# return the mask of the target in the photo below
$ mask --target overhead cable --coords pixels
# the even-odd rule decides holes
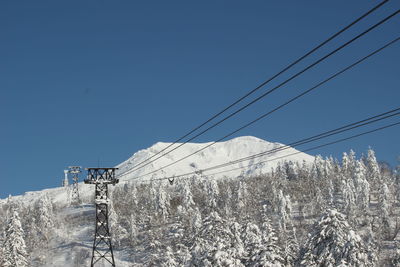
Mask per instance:
[[[314,150],[330,145],[336,144],[337,143],[346,141],[352,139],[368,134],[382,130],[399,125],[400,125],[400,122],[396,122],[387,125],[370,130],[347,137],[319,145],[300,151],[296,151],[296,152],[263,161],[258,162],[257,164],[264,163],[281,159],[285,158],[302,153],[308,152]],[[173,178],[188,177],[188,176],[206,172],[215,169],[221,168],[227,166],[218,167],[214,167],[205,169],[200,171],[196,171],[178,175],[174,175],[174,176],[152,179],[152,181],[163,180]],[[208,174],[209,175],[213,175],[231,171],[239,169],[247,168],[249,166],[243,166],[232,169],[226,170],[224,170],[219,172]]]
[[[282,104],[266,113],[263,114],[254,120],[235,130],[220,138],[215,141],[208,144],[202,148],[197,150],[190,154],[177,160],[158,169],[142,175],[137,177],[142,177],[154,173],[171,166],[198,153],[219,142],[231,136],[244,129],[257,122],[280,109],[284,107],[310,92],[316,89],[347,71],[374,55],[380,52],[386,48],[400,40],[400,37],[397,38],[389,42],[383,46],[375,50],[366,56],[358,60],[352,64],[346,67],[334,74],[305,91],[294,97]],[[132,169],[122,174],[126,175],[135,171],[137,169]]]
[[[155,154],[132,167],[137,168],[146,162],[160,154],[190,135],[204,126],[242,101],[257,91],[276,78],[285,72],[293,67],[323,46],[344,32],[363,19],[378,9],[390,0],[385,0],[380,3],[362,15],[340,30],[321,43],[293,62],[278,72],[244,95],[212,116],[204,122],[197,126],[181,137],[177,139],[172,143]],[[170,152],[163,154],[163,156],[169,153]],[[189,140],[185,142],[189,142]]]

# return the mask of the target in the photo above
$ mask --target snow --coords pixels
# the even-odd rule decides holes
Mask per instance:
[[[180,142],[174,145],[157,155],[156,154],[172,144],[168,143],[159,142],[147,149],[139,151],[127,160],[118,165],[118,176],[136,168],[137,165],[152,157],[152,158],[141,165],[138,169],[127,174],[121,177],[121,180],[128,180],[144,175],[142,179],[146,180],[156,178],[168,177],[197,171],[198,174],[208,175],[212,174],[216,178],[227,176],[234,177],[242,175],[250,176],[270,172],[271,168],[275,168],[280,161],[287,160],[312,163],[314,161],[314,157],[290,147],[286,149],[278,151],[247,161],[234,164],[217,170],[219,172],[227,170],[236,169],[228,172],[213,174],[216,171],[206,172],[200,172],[204,169],[236,160],[256,154],[280,148],[284,146],[283,144],[270,142],[251,136],[244,136],[235,138],[225,142],[219,142],[190,157],[183,160],[154,174],[146,175],[159,169],[199,150],[212,143],[188,143],[170,153],[164,157],[152,162],[164,153],[180,145]],[[241,169],[236,168],[245,167]]]
[[[80,182],[78,186],[82,204],[73,207],[69,206],[68,190],[64,187],[60,187],[25,193],[19,196],[13,196],[13,201],[28,203],[34,203],[46,196],[52,201],[52,205],[63,211],[56,216],[59,222],[68,221],[60,228],[56,229],[59,240],[52,240],[50,244],[52,254],[47,257],[48,261],[42,266],[75,266],[71,259],[90,259],[93,242],[95,210],[94,201],[95,186]],[[217,143],[201,152],[174,165],[154,175],[145,177],[142,179],[159,178],[195,171],[199,172],[203,169],[274,149],[284,146],[284,144],[268,142],[258,138],[249,136],[243,136],[224,142]],[[224,170],[246,166],[245,168],[226,173],[214,175],[215,178],[221,178],[225,176],[235,177],[243,175],[254,175],[271,172],[272,168],[275,168],[281,159],[264,163],[260,162],[299,152],[292,148],[288,149],[245,162],[235,164],[226,168]],[[202,148],[211,143],[188,143],[170,154],[148,165],[136,172],[131,173],[121,178],[122,181],[129,181],[137,176],[156,170]],[[159,142],[149,148],[136,152],[133,156],[116,166],[120,173],[130,170],[134,166],[152,156],[171,144]],[[313,156],[301,152],[295,155],[284,158],[288,160],[311,163],[315,160]],[[129,257],[124,255],[125,251],[114,250],[117,266],[131,266],[131,262],[123,261]],[[7,199],[0,199],[0,205],[6,204]],[[209,190],[214,191],[213,182],[211,182]],[[191,201],[187,201],[189,210]],[[190,200],[192,196],[185,196]],[[79,179],[83,180],[82,174]],[[157,197],[162,199],[163,195]]]
[[[200,170],[228,162],[234,161],[238,159],[274,149],[284,146],[283,144],[270,142],[251,136],[244,136],[235,138],[225,142],[219,142],[201,152],[190,157],[178,163],[151,175],[143,177],[143,181],[152,178],[162,178]],[[213,177],[217,178],[221,178],[225,176],[234,177],[244,175],[249,176],[272,172],[271,169],[276,167],[282,160],[304,162],[311,164],[315,157],[301,152],[288,146],[288,149],[277,151],[249,161],[234,164],[217,170],[217,172],[241,167],[245,168],[224,173],[214,174]],[[188,143],[183,146],[158,160],[125,176],[121,177],[120,181],[128,181],[142,175],[156,170],[204,147],[211,143]],[[159,152],[172,143],[159,142],[148,148],[134,153],[132,157],[117,165],[118,170],[118,174],[128,171],[138,164]],[[12,196],[22,201],[33,202],[41,197],[43,193],[47,193],[55,205],[64,205],[68,200],[67,191],[62,187],[59,187],[40,191],[28,192],[20,196]],[[88,201],[94,190],[94,185],[86,185],[82,182],[78,184],[81,199]],[[6,199],[0,199],[0,204],[5,203]],[[286,157],[284,156],[295,153],[299,153],[294,155]],[[173,147],[178,146],[179,143],[172,146]],[[207,172],[202,175],[210,175]],[[83,180],[82,174],[79,180]],[[161,155],[157,155],[152,160]],[[260,163],[269,160],[265,163]]]

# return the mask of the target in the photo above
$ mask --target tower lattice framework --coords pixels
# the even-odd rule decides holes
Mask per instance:
[[[79,173],[81,173],[81,167],[79,166],[69,166],[69,173],[73,174],[72,175],[72,179],[73,183],[72,182],[71,197],[71,204],[76,205],[78,205],[80,202],[79,190],[78,185],[79,178],[78,177]]]
[[[109,201],[108,194],[108,185],[110,184],[114,185],[120,181],[115,178],[115,170],[118,168],[87,168],[88,174],[84,182],[87,184],[95,184],[95,194],[96,216],[95,233],[93,245],[93,250],[91,264],[92,267],[97,263],[106,261],[115,267],[115,263],[114,258],[108,219],[108,205]]]

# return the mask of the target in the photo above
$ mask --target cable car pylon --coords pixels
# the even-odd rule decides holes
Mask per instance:
[[[115,178],[115,170],[118,168],[87,168],[87,178],[84,180],[85,184],[95,184],[95,198],[96,214],[95,233],[93,245],[93,250],[92,254],[91,267],[100,262],[107,262],[111,264],[111,266],[115,267],[115,263],[112,246],[108,218],[108,205],[109,201],[108,194],[108,185],[110,184],[115,185],[120,181]]]

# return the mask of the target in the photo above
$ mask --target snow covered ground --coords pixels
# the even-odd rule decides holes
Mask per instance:
[[[92,201],[94,193],[94,185],[85,185],[82,181],[79,185],[80,196],[83,204],[72,208],[69,204],[69,194],[67,188],[61,187],[26,193],[20,196],[13,196],[13,201],[24,203],[28,206],[38,201],[46,194],[52,203],[57,221],[55,229],[57,238],[49,241],[48,247],[50,248],[45,262],[35,266],[82,266],[82,262],[85,262],[85,267],[89,265],[91,257],[93,243],[95,214],[95,208]],[[235,138],[225,142],[221,142],[207,148],[199,153],[157,173],[141,178],[143,180],[147,180],[197,171],[210,167],[281,147],[285,145],[265,141],[254,137],[246,136]],[[273,160],[275,158],[280,158],[290,154],[298,153],[284,159],[288,160],[311,163],[314,161],[314,157],[291,148],[272,153],[253,160],[235,164],[217,171],[226,170],[241,167],[245,167],[230,172],[214,175],[214,179],[226,176],[234,177],[243,175],[250,176],[270,172],[283,159]],[[163,167],[210,144],[206,143],[201,144],[189,143],[170,154],[138,170],[120,178],[122,182],[130,180]],[[139,163],[154,155],[170,144],[160,142],[147,149],[139,151],[127,160],[118,165],[120,175],[130,170]],[[135,266],[128,262],[127,252],[114,250],[117,266]],[[8,201],[0,198],[0,206]]]

